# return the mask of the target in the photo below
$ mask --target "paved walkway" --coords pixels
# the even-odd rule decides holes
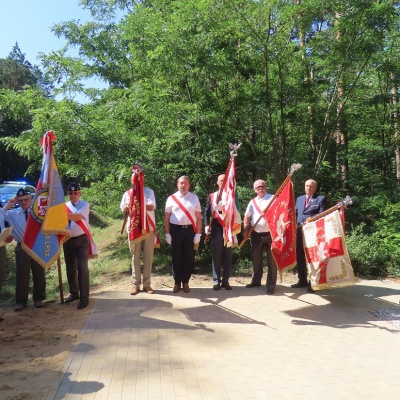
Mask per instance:
[[[153,295],[142,293],[134,297],[123,291],[103,292],[97,300],[81,334],[80,342],[73,350],[65,366],[65,373],[48,399],[119,399],[229,400],[240,399],[285,400],[400,399],[400,329],[390,322],[379,319],[372,312],[379,310],[400,310],[400,285],[387,281],[361,281],[357,286],[321,291],[316,294],[306,294],[304,289],[292,289],[286,285],[278,285],[274,296],[265,296],[265,287],[249,289],[235,286],[232,291],[214,291],[209,288],[193,288],[190,294],[173,294],[170,289],[159,290]]]

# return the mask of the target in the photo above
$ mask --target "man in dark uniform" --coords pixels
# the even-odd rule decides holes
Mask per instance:
[[[21,245],[24,235],[29,210],[32,200],[32,196],[21,187],[14,198],[10,198],[2,210],[5,214],[5,220],[9,225],[13,226],[13,236],[17,244],[15,248],[16,264],[16,300],[15,311],[21,311],[27,306],[29,287],[30,272],[32,271],[33,285],[33,294],[32,296],[35,308],[42,308],[44,305],[43,301],[46,299],[46,281],[45,270],[42,266],[23,250]],[[14,207],[17,202],[21,207],[8,210]]]
[[[225,178],[225,174],[223,174],[218,176],[217,183],[219,191],[210,194],[207,201],[205,208],[204,216],[205,234],[210,236],[212,259],[212,271],[214,284],[212,289],[218,290],[222,287],[228,290],[233,289],[229,283],[230,273],[232,262],[232,247],[228,247],[224,245],[223,226],[217,214],[222,212],[222,205],[217,203],[217,199]],[[211,226],[209,224],[212,217]]]
[[[305,195],[299,196],[296,201],[296,205],[297,223],[298,227],[297,232],[297,237],[296,250],[297,262],[298,282],[290,286],[294,288],[308,287],[307,272],[307,268],[303,244],[303,235],[300,226],[304,224],[308,218],[312,217],[326,210],[327,208],[327,201],[325,197],[317,194],[317,184],[315,180],[310,179],[305,182]]]

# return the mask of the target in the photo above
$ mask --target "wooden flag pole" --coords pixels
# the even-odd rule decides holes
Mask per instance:
[[[63,304],[64,302],[63,286],[61,268],[61,261],[59,256],[57,260],[58,275],[59,283],[60,299],[60,303]]]
[[[263,217],[274,201],[279,195],[282,191],[287,183],[290,179],[294,172],[301,168],[303,166],[300,164],[292,164],[290,171],[290,172],[278,189],[267,206],[262,212],[260,216],[251,228],[250,230],[238,247],[240,249],[241,249],[250,236],[253,231],[258,223]]]
[[[341,208],[342,207],[347,207],[347,206],[352,204],[353,202],[350,196],[346,196],[346,198],[339,202],[334,206],[314,216],[307,219],[304,224],[300,225],[302,226],[307,223],[312,222],[319,219]]]

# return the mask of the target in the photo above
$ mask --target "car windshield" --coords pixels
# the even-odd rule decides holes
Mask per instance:
[[[0,194],[6,194],[13,193],[17,193],[19,186],[4,185],[0,185]]]

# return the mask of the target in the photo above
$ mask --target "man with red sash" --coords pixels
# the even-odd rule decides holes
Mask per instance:
[[[132,188],[125,192],[120,203],[120,209],[128,216],[126,226],[132,258],[132,288],[130,294],[135,295],[140,292],[141,278],[141,271],[140,266],[142,247],[143,249],[143,290],[149,294],[154,293],[151,284],[151,274],[154,252],[154,248],[159,246],[158,237],[156,231],[155,218],[156,200],[153,190],[138,184],[138,175],[143,173],[133,170],[132,179]],[[139,228],[140,232],[134,232],[135,227]]]
[[[194,246],[200,242],[201,236],[202,224],[201,207],[198,197],[189,191],[190,185],[190,179],[186,176],[181,176],[177,181],[178,191],[172,195],[168,197],[165,208],[165,219],[164,221],[167,243],[171,245],[174,282],[173,293],[179,292],[182,286],[185,293],[191,292],[188,283],[193,269],[195,253]]]
[[[261,282],[263,273],[263,250],[265,249],[267,256],[267,277],[266,286],[268,295],[274,294],[277,277],[277,268],[271,250],[272,240],[268,224],[263,213],[273,196],[267,193],[267,188],[266,183],[262,180],[256,180],[254,183],[254,190],[257,196],[250,201],[247,207],[244,218],[244,234],[247,238],[252,225],[254,228],[251,235],[253,269],[252,282],[246,285],[247,288],[251,288],[261,286]]]
[[[212,271],[214,284],[212,289],[218,290],[222,287],[230,291],[232,288],[229,283],[230,273],[232,261],[232,247],[224,246],[224,241],[223,228],[224,224],[222,214],[222,204],[217,204],[216,202],[226,174],[218,175],[217,183],[219,191],[211,193],[208,198],[205,208],[204,217],[205,231],[206,235],[210,235],[212,258]]]
[[[79,299],[77,309],[82,309],[88,306],[89,302],[89,278],[88,259],[96,256],[96,248],[91,236],[89,226],[89,203],[85,201],[81,200],[81,186],[77,183],[69,183],[67,190],[68,196],[70,200],[66,204],[69,223],[69,228],[71,231],[72,237],[63,244],[65,262],[70,294],[65,300],[65,303],[70,303]]]

